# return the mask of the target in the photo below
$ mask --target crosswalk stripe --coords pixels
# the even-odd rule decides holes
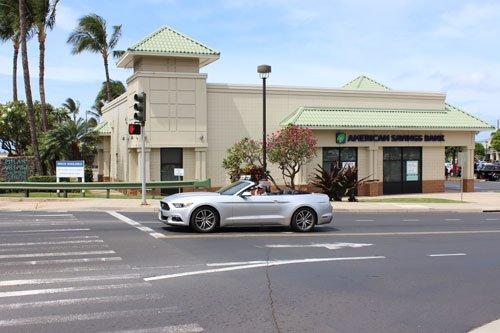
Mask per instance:
[[[37,279],[11,280],[0,281],[0,286],[8,286],[31,285],[41,284],[60,283],[80,282],[93,281],[116,280],[123,279],[127,279],[138,278],[141,276],[138,274],[126,274],[122,275],[91,276],[73,277],[59,278]]]
[[[98,266],[86,266],[66,267],[36,268],[23,268],[23,270],[19,270],[18,268],[11,269],[9,270],[4,268],[0,273],[0,276],[5,275],[30,275],[44,273],[50,273],[55,272],[59,273],[72,272],[89,272],[94,271],[121,270],[128,270],[132,268],[126,264],[112,264],[114,265]]]
[[[26,261],[4,262],[0,262],[0,266],[7,266],[26,265],[33,266],[31,265],[48,264],[53,264],[76,263],[80,263],[99,262],[116,261],[120,261],[123,259],[120,257],[97,257],[93,258],[85,258],[63,259],[40,260],[30,261]]]
[[[65,252],[43,253],[38,253],[18,254],[0,255],[0,259],[19,258],[42,257],[70,256],[90,255],[107,254],[115,254],[116,252],[112,250],[105,250],[103,251],[89,251],[69,252]]]
[[[190,324],[186,324],[169,326],[161,327],[149,328],[133,330],[117,331],[111,333],[194,333],[203,332],[203,328],[194,322]]]
[[[122,295],[116,296],[94,297],[77,298],[67,299],[62,299],[45,301],[25,302],[18,303],[0,304],[0,309],[14,310],[18,309],[29,308],[38,308],[50,306],[64,306],[78,304],[93,304],[114,303],[114,302],[118,303],[130,301],[147,300],[156,300],[163,299],[167,297],[166,295],[146,294],[141,294],[137,295]]]
[[[66,232],[85,231],[89,231],[92,229],[88,228],[66,228],[64,229],[37,229],[21,230],[5,231],[1,231],[1,235],[7,234],[24,233],[39,233],[48,232],[46,233],[53,232]]]
[[[48,245],[53,245],[72,244],[76,244],[97,243],[102,243],[105,241],[98,239],[89,239],[85,240],[79,240],[57,241],[48,241],[36,242],[14,243],[6,243],[0,244],[0,247],[8,247],[23,246],[27,246]]]
[[[167,312],[172,312],[176,310],[175,308],[162,307],[164,308],[153,308],[137,310],[126,310],[116,311],[100,312],[79,314],[59,315],[53,315],[37,317],[20,318],[4,320],[0,320],[0,327],[7,327],[31,325],[39,325],[57,323],[63,323],[76,321],[97,320],[116,318],[130,317],[135,316],[156,315]]]
[[[16,291],[0,292],[0,298],[13,297],[26,296],[35,295],[50,294],[70,292],[92,290],[100,290],[117,289],[128,288],[143,287],[150,286],[150,284],[146,282],[140,282],[136,283],[121,284],[101,285],[92,286],[70,287],[58,288],[40,289],[20,290]]]

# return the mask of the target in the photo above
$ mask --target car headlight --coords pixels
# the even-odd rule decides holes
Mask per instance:
[[[190,202],[186,203],[172,203],[172,205],[176,208],[182,208],[191,206],[193,204]]]

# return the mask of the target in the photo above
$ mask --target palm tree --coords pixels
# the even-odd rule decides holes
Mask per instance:
[[[102,115],[102,108],[105,104],[107,92],[107,86],[106,82],[103,82],[102,86],[96,97],[95,102],[92,108],[97,115],[100,116]],[[112,100],[121,95],[127,90],[124,85],[121,81],[117,80],[110,80],[110,99]]]
[[[60,0],[30,0],[30,12],[33,22],[33,26],[35,29],[38,37],[39,49],[39,88],[41,107],[41,113],[42,127],[44,131],[48,131],[48,126],[44,83],[45,65],[45,44],[47,35],[46,31],[50,30],[54,27],[55,21],[56,7],[59,1]]]
[[[27,35],[29,27],[28,25],[29,21],[27,10],[26,0],[19,0],[19,21],[20,27],[19,31],[20,37],[23,72],[26,100],[28,111],[28,116],[32,148],[35,159],[35,173],[39,174],[43,172],[38,143],[36,128],[34,107],[31,88],[27,44]]]
[[[62,108],[63,106],[67,111],[69,115],[70,113],[73,117],[73,122],[77,123],[76,122],[76,117],[79,112],[80,104],[79,102],[74,100],[71,98],[67,98],[65,102],[65,103],[62,104]]]
[[[77,122],[69,121],[62,122],[58,127],[53,129],[48,132],[45,138],[45,143],[43,151],[44,156],[52,160],[59,158],[73,160],[84,160],[87,162],[91,162],[96,150],[96,146],[98,142],[98,135],[91,124],[79,118]]]
[[[18,101],[17,80],[17,67],[20,44],[19,23],[19,5],[18,0],[0,0],[0,40],[4,42],[11,40],[13,47],[13,65],[12,69],[13,101]]]
[[[100,53],[103,59],[104,63],[106,79],[106,93],[107,101],[111,101],[111,93],[108,61],[108,57],[112,51],[116,46],[121,35],[121,25],[113,26],[112,28],[113,32],[108,40],[106,22],[103,18],[96,14],[89,14],[79,19],[78,25],[71,34],[66,42],[73,46],[72,51],[73,54],[78,54],[84,51],[87,51],[95,53]]]

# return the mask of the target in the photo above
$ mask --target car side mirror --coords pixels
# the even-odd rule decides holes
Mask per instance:
[[[250,196],[252,195],[250,191],[245,191],[241,193],[241,197],[245,198]]]

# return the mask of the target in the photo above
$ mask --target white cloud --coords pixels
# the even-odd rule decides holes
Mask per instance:
[[[456,38],[458,38],[471,33],[479,34],[484,33],[491,33],[491,23],[497,22],[500,17],[500,3],[478,3],[474,4],[470,3],[457,10],[444,13],[441,17],[441,23],[434,32],[437,36]]]
[[[56,22],[56,27],[57,27],[65,31],[71,31],[77,25],[77,21],[79,17],[79,15],[76,10],[61,3],[57,5]]]

